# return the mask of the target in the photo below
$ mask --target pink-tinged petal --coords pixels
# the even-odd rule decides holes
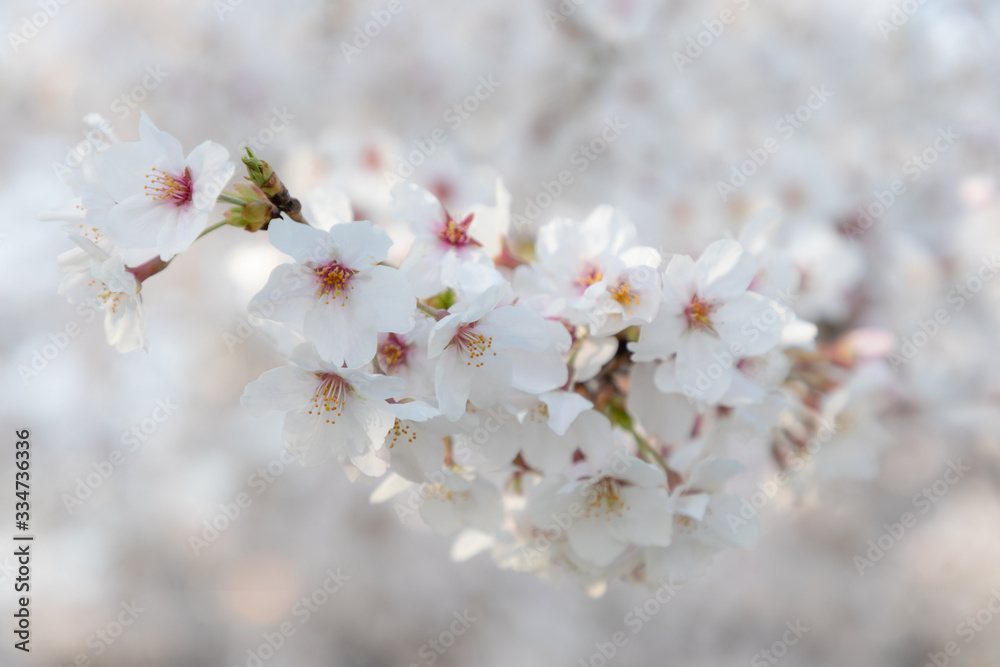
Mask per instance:
[[[258,316],[277,321],[300,324],[306,312],[317,303],[317,287],[312,272],[297,264],[282,264],[273,269],[264,288],[253,298],[248,306],[249,311]]]
[[[609,456],[613,445],[614,433],[610,422],[606,416],[594,410],[589,410],[580,414],[572,424],[569,432],[577,441],[579,449],[591,460],[603,460]]]
[[[79,255],[76,250],[72,250],[65,254],[68,265],[74,266],[79,270],[86,269],[89,273],[89,266],[91,261],[95,261],[103,264],[113,256],[105,249],[99,246],[92,241],[77,233],[71,232],[69,235],[70,240],[76,244],[80,250],[84,251],[84,255]],[[63,256],[60,256],[60,266],[62,271],[69,270],[66,268],[62,268],[62,260]]]
[[[115,308],[108,308],[105,315],[105,333],[109,344],[122,354],[136,349],[147,349],[148,343],[145,337],[140,302],[135,298],[126,298],[119,302]]]
[[[444,253],[440,260],[440,282],[438,291],[446,287],[454,288],[459,299],[470,294],[481,294],[493,286],[506,282],[505,278],[495,267],[490,259],[476,248],[474,252],[457,253],[453,250]]]
[[[717,403],[730,386],[736,360],[720,339],[706,332],[695,330],[686,334],[686,339],[679,349],[677,355],[677,377],[685,395],[710,403]]]
[[[757,272],[757,263],[755,258],[744,250],[738,242],[730,239],[722,239],[709,245],[698,260],[695,267],[695,278],[698,288],[698,295],[702,298],[711,301],[720,301],[736,297],[747,290]]]
[[[322,358],[336,365],[345,364],[349,368],[358,368],[368,363],[374,358],[377,348],[377,334],[373,321],[373,314],[365,304],[355,299],[351,298],[328,303],[319,302],[305,314],[303,332],[307,339],[315,343],[317,351]]]
[[[59,294],[69,298],[70,303],[76,303],[89,297],[90,293],[89,284],[92,280],[91,267],[92,258],[88,251],[82,247],[73,248],[59,255],[57,261],[60,272],[67,274],[57,290]]]
[[[348,402],[348,407],[364,435],[366,441],[355,443],[355,452],[360,453],[369,448],[377,449],[383,446],[386,435],[395,422],[395,417],[390,410],[388,405],[382,401],[372,400],[360,400],[353,398]]]
[[[374,401],[384,401],[388,399],[397,397],[403,390],[406,382],[399,378],[389,376],[373,374],[360,371],[344,369],[342,374],[352,385],[359,394]],[[434,410],[429,405],[422,404],[426,410]],[[389,411],[387,404],[382,409]],[[396,414],[393,409],[394,419]]]
[[[548,424],[552,431],[559,435],[564,435],[571,424],[581,413],[593,407],[593,403],[576,392],[562,391],[552,391],[539,396],[539,400],[547,406],[549,416]]]
[[[659,310],[652,322],[644,325],[640,328],[638,341],[627,343],[628,350],[632,353],[632,361],[641,362],[667,359],[677,351],[682,336],[688,328],[687,322],[679,303],[671,300],[662,302]]]
[[[556,436],[550,431],[546,433],[543,431],[541,437],[530,432],[527,437],[518,438],[509,452],[510,456],[506,460],[507,465],[513,459],[519,448],[525,461],[532,468],[548,475],[560,474],[569,467],[575,448],[575,443],[572,438]]]
[[[429,192],[420,187],[413,184],[401,184],[394,189],[392,195],[392,216],[397,220],[408,223],[411,227],[415,235],[433,235],[436,231],[436,225],[443,221],[445,216],[443,207],[437,199]]]
[[[620,258],[626,268],[634,268],[642,266],[652,269],[657,276],[658,274],[657,270],[662,262],[662,256],[656,249],[646,246],[635,246],[620,254]]]
[[[474,216],[468,231],[469,236],[482,243],[482,249],[487,257],[493,257],[501,252],[501,239],[507,236],[510,222],[511,196],[499,176],[495,182],[495,202],[493,206],[477,205],[470,209]]]
[[[570,265],[570,261],[576,261],[586,254],[586,250],[574,248],[577,243],[582,243],[582,239],[575,229],[576,223],[567,218],[555,218],[540,227],[536,236],[535,247],[536,255],[540,264],[560,273],[571,271],[576,267]],[[578,251],[573,253],[571,249]]]
[[[627,401],[628,411],[638,419],[643,429],[666,443],[681,443],[689,437],[698,414],[694,405],[681,392],[681,385],[676,381],[674,363],[654,364],[636,364],[633,368],[630,377],[630,389]],[[664,394],[657,381],[661,374],[668,376],[670,389],[674,393]]]
[[[646,462],[634,457],[619,457],[607,468],[616,478],[624,480],[634,485],[644,487],[658,487],[666,482],[666,476],[662,469],[655,465]]]
[[[84,184],[81,190],[79,204],[85,210],[83,217],[91,226],[102,230],[108,210],[115,204],[115,200],[111,197],[103,183],[92,183]]]
[[[413,315],[416,305],[415,297],[411,286],[405,275],[398,270],[387,266],[376,265],[355,277],[355,289],[351,295],[351,299],[364,300],[375,315],[375,326],[380,332],[406,333],[415,326]]]
[[[404,403],[398,403],[393,405],[393,409],[397,419],[417,422],[423,422],[438,416],[441,414],[439,409],[421,400],[415,400]]]
[[[711,498],[710,494],[704,493],[696,493],[682,495],[671,498],[674,514],[685,516],[700,521],[703,519]]]
[[[247,385],[241,398],[241,405],[253,416],[260,417],[274,410],[281,411],[297,410],[309,404],[317,390],[319,380],[315,374],[293,366],[285,366],[266,371],[256,380]]]
[[[333,226],[353,221],[353,211],[349,199],[345,193],[337,187],[327,184],[322,184],[315,187],[305,194],[301,199],[303,216],[315,227],[324,231],[329,231]]]
[[[717,330],[724,340],[741,344],[740,356],[758,356],[774,348],[780,341],[786,322],[785,310],[776,303],[756,293],[748,292],[724,303],[713,315]]]
[[[383,476],[389,468],[389,455],[387,450],[382,449],[378,450],[368,450],[362,453],[358,454],[353,453],[349,454],[349,460],[360,472],[369,477],[377,478]]]
[[[626,551],[627,544],[613,535],[608,522],[602,516],[598,518],[582,518],[576,521],[568,530],[567,534],[570,545],[576,554],[582,559],[590,562],[600,567],[606,567]]]
[[[206,214],[198,211],[191,206],[178,207],[173,213],[173,219],[172,224],[166,224],[162,226],[158,235],[156,245],[159,250],[161,259],[167,260],[178,254],[187,250],[204,229],[207,218]]]
[[[657,364],[653,378],[656,389],[666,394],[677,393],[682,393],[682,387],[677,378],[676,371],[676,358]]]
[[[429,335],[428,342],[428,357],[433,359],[439,356],[453,340],[463,323],[461,313],[454,313],[443,318],[435,324]]]
[[[342,373],[342,369],[326,362],[324,362],[318,354],[313,343],[307,342],[299,344],[292,349],[288,355],[289,362],[302,369],[312,372],[316,371]]]
[[[162,228],[175,223],[179,210],[172,205],[163,205],[142,194],[136,194],[122,201],[113,207],[108,213],[105,231],[109,239],[122,248],[131,249],[155,247]]]
[[[581,342],[575,360],[575,367],[574,382],[584,382],[595,377],[602,367],[613,358],[619,348],[619,342],[615,337],[599,338],[588,337]]]
[[[397,475],[414,482],[424,482],[430,474],[440,471],[446,454],[443,439],[437,436],[432,436],[418,429],[414,424],[401,421],[398,429],[394,426],[388,433],[387,449],[391,450],[391,467]]]
[[[355,221],[333,226],[328,233],[331,240],[337,248],[338,256],[342,263],[356,270],[384,261],[393,242],[385,230],[380,227],[374,226],[368,221]]]
[[[745,250],[754,254],[762,252],[771,241],[777,231],[782,219],[780,209],[776,206],[770,206],[756,214],[745,224],[739,235],[739,241]]]
[[[108,194],[116,202],[121,202],[134,195],[142,194],[148,182],[147,177],[154,165],[150,163],[140,142],[115,143],[99,156],[98,175]]]
[[[516,389],[533,394],[540,394],[564,386],[568,379],[568,367],[562,354],[551,348],[538,352],[516,348],[510,348],[504,353],[512,362],[512,370],[511,383]]]
[[[328,233],[304,224],[282,219],[271,220],[268,229],[268,237],[271,243],[279,250],[301,262],[311,261],[318,263],[323,263],[330,259],[334,251],[334,246]]]
[[[158,129],[143,110],[140,117],[139,128],[141,142],[152,164],[162,169],[166,168],[172,173],[183,173],[185,166],[183,148],[180,141],[167,132]]]
[[[466,404],[470,393],[473,372],[471,368],[457,350],[450,349],[442,352],[435,370],[435,391],[442,413],[453,421],[461,417],[466,412]]]
[[[325,461],[331,454],[335,445],[340,446],[351,439],[353,431],[346,419],[338,419],[336,423],[327,423],[325,415],[319,414],[309,414],[306,408],[287,412],[283,427],[283,443],[287,451],[300,459],[303,466],[316,467]]]
[[[548,347],[552,341],[547,321],[537,313],[517,306],[502,306],[483,316],[476,329],[484,335],[493,337],[493,347],[502,349],[514,347],[539,352]]]
[[[697,288],[695,273],[695,261],[688,255],[674,255],[669,262],[663,276],[665,290],[668,294],[672,291],[675,301],[687,303],[694,294]]]
[[[491,286],[481,294],[471,301],[465,309],[461,311],[457,310],[458,306],[453,306],[453,312],[461,312],[462,322],[469,323],[479,321],[496,308],[497,304],[508,296],[510,289],[510,284],[505,282]]]
[[[466,366],[472,370],[469,396],[469,400],[478,408],[487,408],[499,403],[511,386],[512,378],[511,362],[507,355],[494,356],[484,356],[481,360],[482,366]],[[459,363],[469,363],[461,357]]]
[[[603,254],[616,255],[621,253],[633,244],[637,231],[625,212],[607,205],[601,205],[594,209],[580,225],[580,234],[585,246],[586,255],[595,256]]]
[[[442,290],[441,269],[443,260],[447,253],[437,245],[418,238],[414,243],[408,255],[399,268],[407,277],[411,283],[416,297],[423,299],[431,297]]]
[[[220,144],[210,141],[206,141],[199,145],[188,155],[187,162],[194,182],[193,187],[192,202],[197,209],[207,212],[212,210],[219,195],[233,176],[235,168],[234,164],[228,160],[229,156],[228,150]]]

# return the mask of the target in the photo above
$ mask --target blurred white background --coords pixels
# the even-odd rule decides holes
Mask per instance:
[[[99,320],[89,321],[59,295],[56,256],[71,246],[58,225],[34,217],[70,197],[55,168],[85,136],[84,115],[95,110],[111,119],[121,140],[135,140],[140,108],[190,148],[208,138],[237,150],[251,136],[296,193],[328,178],[347,190],[359,216],[383,221],[389,194],[384,174],[439,127],[447,138],[411,177],[455,205],[491,200],[495,175],[502,175],[522,216],[561,169],[573,169],[575,182],[536,221],[561,213],[580,217],[601,202],[624,207],[652,246],[693,254],[770,202],[782,206],[789,235],[808,225],[841,228],[904,173],[904,165],[949,126],[959,136],[851,249],[864,261],[846,312],[823,322],[833,333],[848,325],[878,325],[907,338],[1000,243],[1000,206],[996,192],[1000,130],[1000,6],[986,0],[708,1],[595,0],[462,2],[398,0],[401,10],[360,49],[356,31],[385,13],[388,2],[289,0],[49,1],[6,0],[0,8],[0,292],[2,296],[0,510],[5,541],[13,511],[13,431],[30,428],[33,448],[33,639],[30,657],[12,650],[13,557],[0,558],[1,664],[68,665],[82,655],[97,665],[240,666],[286,620],[297,629],[264,665],[346,665],[579,665],[612,636],[650,592],[618,583],[601,600],[496,568],[486,556],[453,565],[447,540],[367,499],[373,486],[349,483],[335,461],[315,470],[281,463],[279,414],[255,421],[238,406],[244,385],[281,361],[260,331],[232,346],[250,299],[280,257],[264,236],[225,229],[198,243],[142,289],[151,351],[119,355],[106,344]],[[761,544],[751,553],[730,552],[675,596],[612,660],[622,664],[746,665],[797,620],[810,629],[780,664],[920,666],[953,639],[961,650],[949,663],[970,667],[1000,663],[1000,618],[966,641],[955,628],[986,606],[1000,585],[999,282],[991,284],[900,371],[900,402],[882,422],[890,434],[878,478],[870,483],[822,484],[802,495],[786,489],[761,512]],[[958,458],[972,469],[862,577],[853,560]],[[781,148],[725,203],[716,186],[770,136]],[[196,554],[189,541],[242,492],[252,499],[230,526]],[[616,117],[626,128],[582,173],[571,156]],[[833,94],[787,139],[775,126],[822,85]],[[304,622],[292,609],[338,570],[349,579]],[[70,512],[66,500],[117,448],[126,459]],[[465,611],[476,620],[442,656],[427,647]],[[678,64],[681,55],[727,9],[733,17],[690,62]],[[110,645],[98,637],[132,601],[144,611]],[[499,83],[465,118],[453,111],[480,87],[480,76]],[[46,345],[66,341],[35,375],[24,371]],[[765,465],[738,478],[738,492],[751,493]],[[160,400],[178,406],[161,424],[151,420]],[[280,473],[265,485],[250,477],[270,464]],[[136,427],[144,438],[132,452],[122,436]],[[277,115],[289,120],[278,133],[263,132]]]

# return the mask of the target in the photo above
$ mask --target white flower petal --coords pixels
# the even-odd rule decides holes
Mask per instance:
[[[274,410],[282,411],[295,410],[309,402],[317,390],[319,382],[315,374],[293,366],[285,366],[266,371],[256,380],[247,385],[241,398],[241,405],[253,416],[260,417]]]
[[[559,435],[564,435],[571,424],[581,413],[593,407],[593,403],[576,392],[562,391],[554,391],[539,395],[539,400],[545,404],[549,412],[548,424],[552,431]]]
[[[368,221],[355,221],[332,227],[328,233],[330,239],[337,249],[340,261],[347,266],[356,270],[384,261],[393,242],[384,229],[373,225]]]
[[[447,349],[441,355],[435,370],[435,391],[441,410],[450,420],[457,420],[466,410],[466,403],[470,394],[473,371],[457,350]]]
[[[321,263],[329,260],[334,250],[333,244],[328,233],[307,225],[284,219],[276,219],[271,221],[268,227],[268,239],[276,248],[300,262],[310,261]]]
[[[699,258],[695,266],[695,278],[698,288],[698,294],[701,298],[713,301],[718,301],[732,298],[746,291],[757,272],[757,262],[753,256],[745,252],[739,242],[729,239],[722,239],[709,245]]]
[[[582,518],[576,521],[569,529],[567,534],[570,545],[579,557],[591,562],[600,567],[607,567],[626,550],[627,544],[612,535],[604,518]]]

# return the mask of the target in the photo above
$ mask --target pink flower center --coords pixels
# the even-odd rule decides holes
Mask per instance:
[[[592,517],[603,514],[610,520],[611,515],[623,517],[623,510],[631,509],[621,496],[619,480],[608,477],[603,477],[598,480],[587,490],[589,498],[585,512],[585,516]]]
[[[106,305],[110,304],[111,312],[117,312],[117,309],[123,298],[127,296],[124,292],[117,292],[110,289],[107,284],[93,277],[88,283],[88,287],[92,287],[96,284],[100,282],[99,291],[96,296]]]
[[[587,288],[603,279],[603,273],[599,265],[595,263],[587,263],[574,282],[585,290]]]
[[[350,383],[340,376],[334,373],[315,373],[320,382],[313,397],[313,408],[309,410],[308,414],[326,415],[325,422],[331,424],[337,423],[335,417],[341,417],[351,389]]]
[[[496,352],[492,350],[492,346],[493,338],[485,336],[475,330],[475,324],[468,324],[461,326],[452,341],[458,346],[462,353],[468,355],[467,365],[478,368],[483,366],[484,362],[480,360],[487,352],[491,352],[495,358]]]
[[[437,234],[438,238],[446,244],[458,248],[469,246],[479,247],[481,244],[473,238],[469,236],[468,230],[473,220],[474,214],[469,214],[460,222],[456,222],[446,210],[445,213],[445,221],[439,228]]]
[[[715,305],[695,295],[692,299],[689,305],[685,308],[684,312],[689,328],[709,331],[715,334],[715,331],[711,317],[712,312],[716,309]]]
[[[408,422],[405,424],[398,419],[396,419],[393,426],[390,430],[388,435],[391,439],[389,442],[389,448],[391,449],[402,439],[409,443],[415,442],[417,436],[415,431]]]
[[[631,306],[637,306],[640,302],[640,298],[638,294],[632,290],[629,282],[622,282],[616,287],[609,290],[612,299],[618,302],[623,308],[627,309]]]
[[[144,186],[145,194],[155,200],[173,204],[178,207],[189,203],[193,196],[193,179],[189,168],[185,168],[183,174],[179,176],[165,172],[155,167],[145,176],[149,181],[149,185]]]
[[[326,303],[330,303],[330,298],[334,299],[344,295],[345,302],[341,302],[341,307],[345,305],[349,290],[353,289],[351,282],[353,277],[357,272],[336,262],[331,263],[315,268],[314,271],[319,289],[319,295],[327,295]]]
[[[395,334],[389,333],[379,345],[377,353],[380,367],[388,374],[393,374],[398,367],[406,363],[409,346]]]

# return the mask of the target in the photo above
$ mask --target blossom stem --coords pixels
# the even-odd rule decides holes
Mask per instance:
[[[244,206],[247,202],[232,195],[225,193],[223,193],[218,196],[217,201],[224,202],[240,206]]]
[[[417,308],[426,314],[436,319],[440,319],[442,312],[427,305],[417,300]]]
[[[629,428],[630,433],[632,434],[638,445],[640,450],[646,455],[647,459],[651,458],[662,467],[665,473],[669,474],[669,470],[665,461],[658,451],[636,432],[634,428]]]
[[[574,367],[576,359],[582,346],[582,342],[589,336],[585,333],[574,342],[567,362],[568,368],[568,377],[563,389],[567,391],[570,389],[574,381]]]
[[[135,267],[126,267],[126,270],[133,274],[136,279],[140,284],[150,277],[164,270],[169,265],[172,260],[168,261],[164,261],[158,256],[157,256],[140,265]]]
[[[225,220],[215,224],[208,227],[204,230],[199,235],[196,240],[221,227],[230,224]]]
[[[660,453],[637,432],[633,423],[632,417],[622,405],[620,397],[610,403],[605,409],[607,415],[613,424],[617,425],[629,432],[635,439],[640,451],[648,461],[655,461],[664,471],[669,479],[670,473],[669,468]]]

